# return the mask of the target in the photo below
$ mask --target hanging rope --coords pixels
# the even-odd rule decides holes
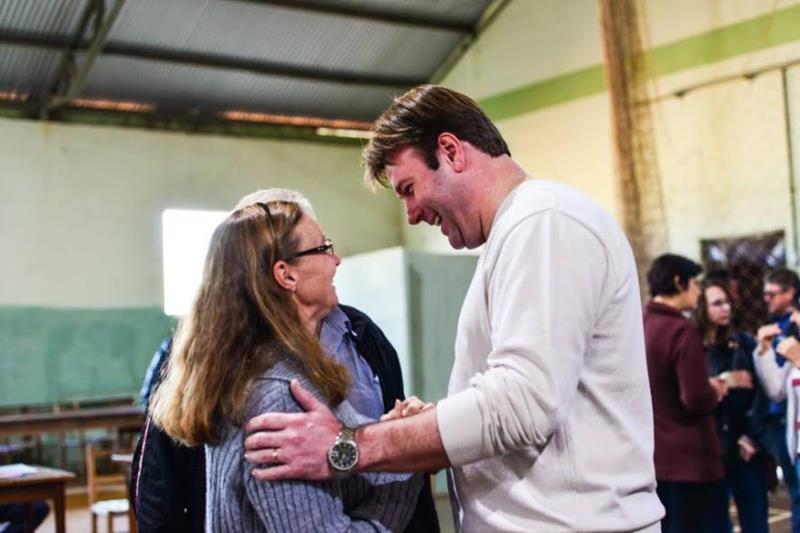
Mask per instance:
[[[605,68],[612,113],[612,125],[617,177],[617,191],[620,201],[623,227],[632,245],[640,276],[640,285],[644,288],[644,275],[655,257],[667,250],[668,242],[666,221],[651,114],[649,89],[647,82],[646,61],[640,28],[640,17],[636,0],[599,0],[605,59]]]

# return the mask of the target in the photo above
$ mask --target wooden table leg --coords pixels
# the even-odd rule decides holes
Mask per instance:
[[[54,510],[54,515],[56,527],[56,533],[65,533],[65,487],[64,483],[59,483],[56,487],[53,494]]]
[[[135,515],[132,508],[131,508],[128,513],[129,533],[137,533],[138,528]]]

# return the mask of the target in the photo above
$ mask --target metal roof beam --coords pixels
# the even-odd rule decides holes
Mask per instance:
[[[87,78],[96,58],[100,55],[105,45],[109,33],[126,0],[115,0],[108,14],[104,16],[105,7],[104,0],[99,0],[95,3],[95,32],[85,51],[85,56],[81,65],[78,69],[68,76],[67,83],[62,92],[54,95],[44,104],[44,111],[47,112],[66,104],[78,96]],[[73,42],[71,47],[74,51],[83,47]],[[82,41],[82,34],[77,41]]]
[[[109,42],[102,49],[103,56],[114,56],[200,67],[244,71],[262,75],[268,75],[314,81],[393,88],[405,88],[425,83],[425,79],[343,71],[273,63],[256,60],[189,51],[160,49],[141,45]],[[62,50],[70,46],[69,37],[16,32],[7,28],[0,28],[0,44]],[[80,52],[91,52],[90,45],[83,43],[75,49]]]
[[[475,30],[472,24],[465,22],[461,22],[435,15],[421,15],[388,10],[366,4],[358,5],[345,5],[326,2],[319,0],[235,0],[239,1],[247,1],[267,5],[291,9],[309,11],[321,14],[328,14],[352,18],[356,18],[385,23],[412,26],[428,29],[470,34]]]
[[[90,21],[95,13],[99,9],[98,0],[87,0],[85,6],[69,47],[63,53],[61,59],[61,64],[58,70],[57,76],[52,85],[50,91],[51,96],[59,93],[64,87],[69,86],[69,81],[74,75],[76,70],[75,57],[75,49],[83,40]]]

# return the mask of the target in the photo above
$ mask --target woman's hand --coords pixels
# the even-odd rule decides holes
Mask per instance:
[[[727,394],[728,391],[728,387],[725,380],[718,377],[712,377],[708,379],[710,383],[715,390],[717,397],[718,402],[723,400]]]
[[[758,355],[763,355],[768,351],[774,338],[782,333],[780,327],[776,324],[769,324],[759,328],[757,333],[758,345]]]
[[[748,462],[758,451],[758,450],[755,444],[750,438],[745,435],[742,435],[737,442],[738,447],[740,456],[744,462]]]
[[[738,388],[745,389],[752,389],[754,386],[751,372],[747,370],[734,370],[724,372],[716,376],[716,378],[724,381],[728,389]]]
[[[434,403],[424,402],[414,395],[402,401],[396,400],[395,404],[392,410],[382,416],[379,420],[383,421],[396,419],[414,415],[434,407]]]

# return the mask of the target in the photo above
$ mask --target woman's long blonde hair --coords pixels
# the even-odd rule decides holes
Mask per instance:
[[[349,385],[349,375],[346,369],[325,354],[318,340],[301,322],[299,314],[289,292],[278,285],[273,276],[273,265],[280,260],[291,262],[298,245],[295,229],[304,214],[296,203],[275,201],[247,206],[233,212],[214,232],[209,247],[200,288],[190,313],[180,322],[163,380],[156,390],[151,405],[151,417],[171,438],[190,446],[215,442],[219,437],[220,421],[225,420],[241,423],[248,390],[254,379],[283,357],[295,357],[308,377],[334,406],[343,400]]]

